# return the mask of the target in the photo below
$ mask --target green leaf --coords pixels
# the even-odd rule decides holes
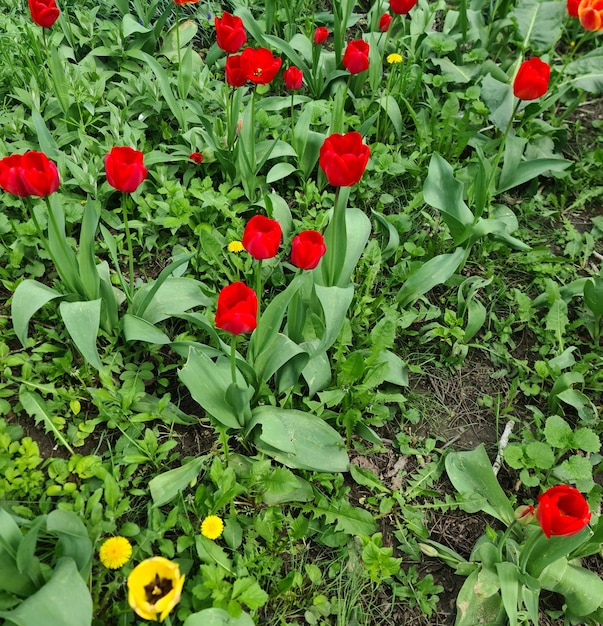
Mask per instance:
[[[164,280],[149,299],[149,295],[156,283],[149,283],[138,289],[134,297],[132,308],[133,313],[153,324],[173,316],[179,315],[198,306],[206,307],[211,306],[212,302],[202,291],[203,283],[192,278],[170,276]]]
[[[459,247],[454,253],[439,255],[420,265],[419,268],[410,274],[399,291],[396,298],[401,308],[406,307],[411,304],[434,287],[445,282],[452,277],[464,258],[464,249]]]
[[[426,203],[439,210],[451,233],[456,245],[465,240],[467,236],[467,228],[473,224],[475,219],[473,214],[463,200],[463,184],[454,178],[453,169],[440,155],[434,153],[431,158],[427,177],[424,184],[423,195]]]
[[[313,496],[312,486],[305,480],[297,476],[287,469],[282,467],[276,467],[268,476],[264,477],[260,485],[264,490],[262,493],[262,499],[264,503],[270,506],[277,505],[288,502],[304,502],[312,500]]]
[[[495,565],[499,580],[501,597],[504,607],[507,614],[509,626],[517,626],[517,614],[519,595],[519,572],[516,564],[509,562],[498,562]]]
[[[58,536],[58,552],[61,556],[70,557],[75,563],[83,580],[87,580],[90,574],[93,552],[93,548],[86,527],[75,513],[58,509],[47,514],[46,526],[48,531]]]
[[[169,502],[188,487],[190,483],[196,480],[201,472],[204,468],[207,460],[207,455],[195,458],[179,467],[160,474],[154,477],[149,483],[149,488],[154,506],[159,507]]]
[[[26,343],[28,334],[28,325],[31,318],[36,312],[48,302],[53,299],[64,295],[34,280],[23,280],[17,287],[13,295],[11,307],[11,315],[16,336],[24,347]]]
[[[217,608],[205,609],[199,612],[189,615],[182,626],[254,626],[254,621],[248,614],[244,612],[236,618],[232,617],[227,611]]]
[[[563,450],[567,450],[571,448],[571,446],[573,435],[571,426],[562,418],[556,415],[548,417],[545,424],[544,435],[547,442],[552,446]]]
[[[472,451],[454,452],[447,455],[445,461],[446,470],[452,483],[459,494],[471,500],[480,499],[480,509],[508,525],[514,521],[514,511],[506,495],[500,486],[494,473],[483,444]]]
[[[340,435],[322,419],[314,415],[296,410],[289,410],[266,405],[255,408],[252,412],[252,420],[249,426],[248,432],[254,431],[255,441],[258,448],[287,467],[317,471],[342,472],[347,470],[349,462],[344,442]]]
[[[59,159],[61,153],[55,141],[47,127],[43,118],[39,111],[32,109],[32,118],[38,139],[40,150],[45,153],[48,158],[55,161]]]
[[[97,350],[97,338],[100,325],[100,317],[102,301],[99,297],[98,299],[86,302],[82,301],[74,302],[70,302],[62,301],[59,306],[60,313],[66,328],[79,351],[80,351],[86,361],[96,368],[100,370],[103,366]]]
[[[568,309],[567,303],[559,297],[552,305],[546,317],[546,330],[553,332],[560,347],[563,347],[563,337],[569,321],[567,313]]]
[[[603,277],[595,276],[587,280],[584,284],[584,301],[586,305],[593,313],[597,317],[603,316]]]
[[[385,95],[378,100],[380,105],[388,116],[394,128],[397,138],[399,139],[401,135],[403,127],[402,115],[398,104],[394,97],[390,95]]]
[[[572,438],[572,448],[591,453],[596,453],[600,451],[601,447],[601,441],[596,432],[589,428],[580,428],[574,432]]]
[[[482,586],[479,577],[481,570],[476,570],[469,575],[460,590],[457,597],[457,606],[458,610],[456,619],[455,626],[474,626],[477,624],[481,624],[489,626],[504,626],[507,622],[507,618],[500,594],[496,593],[492,595],[486,596],[478,592]]]
[[[353,506],[345,500],[331,501],[325,499],[312,506],[311,510],[315,516],[324,516],[327,524],[335,524],[335,530],[350,535],[371,535],[377,530],[377,525],[373,516],[369,511]]]
[[[27,390],[22,386],[19,392],[19,400],[27,413],[34,418],[36,423],[43,422],[46,432],[53,432],[58,441],[73,455],[76,454],[53,421],[53,416],[44,400],[36,392]]]
[[[521,0],[511,15],[516,22],[519,33],[523,40],[522,49],[529,50],[535,54],[539,54],[549,52],[559,40],[566,17],[566,8],[558,2],[534,0]]]
[[[198,349],[190,347],[187,361],[178,373],[179,378],[189,390],[194,400],[198,403],[216,420],[229,428],[239,429],[243,426],[239,421],[239,417],[226,402],[226,392],[232,380],[229,359],[219,359],[214,363],[211,359]],[[242,378],[238,382],[242,387],[245,383]]]
[[[81,626],[91,624],[92,620],[92,600],[87,586],[79,574],[75,562],[70,558],[66,557],[60,559],[48,583],[28,598],[12,611],[0,611],[0,616],[16,626],[40,626],[42,615],[44,626]]]
[[[502,82],[489,74],[482,80],[481,97],[490,111],[489,118],[500,132],[504,132],[508,125],[513,115],[515,101],[511,84]]]
[[[581,89],[594,94],[599,94],[603,93],[603,48],[601,46],[594,50],[569,63],[565,69],[565,74],[576,77],[568,81],[573,88]]]
[[[198,556],[205,563],[220,565],[228,574],[234,574],[232,562],[228,557],[225,551],[214,541],[200,534],[195,537],[195,544]]]
[[[255,610],[265,605],[269,598],[268,594],[263,590],[254,578],[248,577],[237,577],[233,584],[232,599],[240,602],[244,604],[251,610]]]
[[[161,345],[168,344],[172,341],[165,333],[146,320],[126,313],[123,317],[123,333],[126,341],[141,341]]]
[[[297,167],[289,163],[281,162],[274,165],[269,171],[266,177],[266,182],[270,184],[287,177],[297,171]]]

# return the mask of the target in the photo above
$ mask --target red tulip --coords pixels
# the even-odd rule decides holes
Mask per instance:
[[[330,184],[334,186],[353,186],[361,179],[370,155],[370,149],[362,140],[362,136],[356,132],[349,132],[345,134],[333,134],[327,137],[321,147],[319,157],[319,164],[325,173]]]
[[[329,36],[329,30],[325,27],[317,27],[314,33],[313,40],[315,44],[320,45],[325,43]]]
[[[343,66],[352,74],[357,74],[367,70],[369,66],[369,44],[362,40],[355,40],[348,43],[345,50],[343,58]]]
[[[516,97],[522,100],[533,100],[539,98],[547,92],[550,75],[550,67],[547,63],[542,61],[537,56],[523,62],[519,68],[513,84],[513,92]]]
[[[53,25],[60,15],[60,11],[57,6],[55,0],[28,0],[29,7],[33,21],[40,26],[45,28],[49,28]]]
[[[581,24],[585,30],[592,31],[599,31],[603,30],[603,0],[581,0],[578,7],[578,15]]]
[[[255,291],[241,282],[235,282],[223,288],[218,295],[217,308],[215,318],[215,323],[216,327],[236,335],[253,331],[257,325],[258,302]]]
[[[301,89],[303,80],[303,72],[299,69],[297,67],[291,66],[284,71],[283,76],[286,88],[291,91],[296,91]]]
[[[108,183],[117,190],[128,193],[135,191],[147,175],[147,169],[143,163],[143,153],[130,147],[113,147],[109,153],[105,156],[105,168]]]
[[[277,253],[281,241],[282,231],[280,224],[275,220],[260,215],[256,215],[249,220],[245,227],[242,239],[242,243],[246,251],[250,253],[256,260],[268,259],[274,257]]]
[[[177,4],[181,6],[183,6],[186,4],[193,4],[198,2],[200,0],[174,0],[175,4]]]
[[[227,57],[225,66],[226,82],[233,87],[241,87],[247,82],[247,78],[241,66],[241,54],[237,55],[232,55]]]
[[[241,67],[247,79],[256,84],[267,84],[271,82],[279,71],[282,64],[282,59],[273,55],[271,51],[265,48],[246,48],[241,55]]]
[[[390,26],[393,19],[393,17],[388,13],[384,13],[380,18],[379,22],[378,27],[381,32],[386,32],[388,31]]]
[[[13,155],[0,159],[0,187],[9,193],[22,197],[36,196],[45,197],[55,192],[59,186],[59,175],[56,165],[43,152],[29,151],[21,155]]]
[[[194,152],[189,155],[190,160],[191,160],[197,164],[201,164],[203,161],[203,154],[199,152]]]
[[[549,538],[553,536],[569,536],[577,534],[590,522],[591,514],[587,502],[583,496],[576,488],[565,485],[557,485],[538,496],[538,505],[536,511],[536,517],[545,535]]]
[[[578,7],[580,3],[580,0],[567,0],[566,6],[568,15],[572,16],[577,18],[579,16],[578,13]]]
[[[416,5],[418,0],[390,0],[390,8],[394,13],[399,14],[408,14],[412,8]]]
[[[326,247],[323,236],[318,232],[314,230],[306,230],[295,236],[292,242],[291,253],[291,261],[297,267],[306,270],[310,270],[315,268],[326,251]]]
[[[216,37],[218,46],[224,51],[230,54],[238,51],[245,43],[247,39],[246,34],[242,20],[237,16],[232,15],[228,12],[224,12],[221,18],[215,17],[214,21],[216,30]]]

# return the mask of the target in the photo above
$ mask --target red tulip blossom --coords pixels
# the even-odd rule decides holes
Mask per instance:
[[[587,502],[582,494],[576,488],[565,485],[558,485],[549,489],[542,494],[538,496],[538,505],[536,511],[536,516],[542,530],[547,537],[556,536],[569,536],[577,534],[590,522],[591,514]]]
[[[603,30],[603,0],[581,0],[577,11],[580,22],[584,29],[590,31],[599,31]]]
[[[256,215],[249,220],[245,227],[242,239],[242,244],[246,251],[250,253],[252,257],[258,260],[266,259],[274,257],[277,253],[282,237],[282,230],[280,224],[276,220],[260,215]]]
[[[286,88],[291,91],[296,91],[301,89],[303,81],[303,72],[296,67],[292,66],[283,71],[283,77]]]
[[[293,238],[291,250],[291,261],[297,267],[306,270],[310,270],[315,268],[326,251],[326,246],[322,234],[314,230],[307,230],[301,232]]]
[[[252,48],[246,48],[241,55],[241,67],[247,79],[256,84],[267,84],[272,81],[280,69],[282,64],[282,59],[274,56],[270,50],[262,47],[256,49]]]
[[[183,6],[186,4],[194,4],[198,2],[200,0],[174,0],[175,4],[177,4],[181,6]]]
[[[345,134],[333,134],[327,137],[321,147],[319,155],[319,164],[325,173],[330,184],[334,186],[352,186],[359,182],[365,170],[370,154],[370,149],[362,140],[362,136],[357,132],[349,132]]]
[[[53,193],[58,189],[60,181],[56,165],[43,152],[29,151],[21,155],[17,154],[0,159],[0,187],[9,193],[22,197],[36,196],[45,197]]]
[[[242,87],[247,81],[247,77],[241,66],[241,54],[237,55],[231,55],[227,57],[225,66],[226,82],[233,87]]]
[[[550,67],[547,63],[542,61],[537,56],[523,62],[520,66],[513,84],[513,92],[516,97],[522,100],[533,100],[539,98],[547,92],[550,75]]]
[[[216,32],[217,45],[225,52],[229,54],[237,52],[246,42],[247,38],[242,20],[237,16],[232,15],[228,12],[224,12],[221,18],[215,17],[214,21]]]
[[[569,15],[576,18],[579,17],[578,12],[578,7],[580,3],[580,0],[567,0],[566,6],[568,15]]]
[[[390,10],[396,14],[408,14],[412,8],[416,5],[418,0],[390,0]]]
[[[203,154],[199,152],[194,152],[189,155],[190,160],[191,160],[197,164],[201,164],[203,161]]]
[[[143,153],[130,147],[113,147],[109,153],[105,156],[105,168],[108,183],[117,190],[127,193],[134,192],[147,176],[147,169],[143,163]]]
[[[49,28],[53,25],[60,15],[60,11],[56,4],[55,0],[28,0],[30,10],[33,21],[40,26],[45,28]]]
[[[257,297],[255,291],[247,286],[242,282],[235,282],[223,288],[218,295],[217,308],[215,318],[215,324],[217,328],[224,330],[234,335],[237,335],[253,331],[257,325],[258,303]]]
[[[313,40],[316,45],[321,45],[325,43],[329,36],[329,30],[325,27],[317,27],[315,31],[313,36]]]
[[[393,20],[393,18],[390,13],[385,13],[380,17],[378,27],[381,32],[386,32],[388,31]]]
[[[352,74],[357,74],[367,70],[369,66],[369,44],[360,39],[349,42],[345,50],[343,58],[343,66]]]

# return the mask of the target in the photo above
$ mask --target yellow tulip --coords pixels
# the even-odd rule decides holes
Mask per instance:
[[[177,564],[163,557],[153,557],[143,561],[134,568],[127,579],[128,593],[128,601],[132,609],[143,619],[162,622],[179,601],[181,596],[185,576],[181,575]]]

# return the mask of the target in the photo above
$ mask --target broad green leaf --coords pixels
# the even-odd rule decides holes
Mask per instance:
[[[603,579],[596,573],[579,566],[564,561],[560,562],[553,562],[543,571],[539,579],[544,589],[560,594],[564,599],[567,606],[567,614],[573,624],[586,623],[591,620],[580,619],[591,614],[602,606],[603,590]]]
[[[566,450],[571,448],[572,438],[573,434],[571,426],[561,417],[556,415],[552,415],[547,418],[544,429],[544,435],[548,444],[556,448]]]
[[[441,75],[454,82],[460,84],[465,84],[473,81],[482,69],[479,64],[474,64],[458,66],[453,63],[449,58],[445,57],[441,58],[434,58],[429,60],[435,65],[439,66]]]
[[[214,541],[207,538],[200,534],[195,537],[195,544],[198,556],[204,563],[217,564],[230,574],[234,574],[233,570],[233,566],[231,561],[224,550]]]
[[[558,2],[533,0],[520,0],[511,16],[515,19],[519,33],[523,40],[522,48],[536,54],[549,52],[559,40],[566,17],[566,7]]]
[[[254,626],[254,621],[248,614],[244,612],[236,618],[232,617],[227,611],[217,608],[205,609],[199,612],[189,615],[182,626]]]
[[[540,159],[532,159],[518,163],[514,169],[502,173],[496,192],[497,194],[525,183],[548,171],[562,171],[568,168],[573,162],[560,158],[544,158]]]
[[[453,169],[439,154],[433,154],[430,161],[428,172],[423,189],[423,195],[426,203],[439,210],[451,233],[456,245],[465,240],[467,235],[467,227],[471,226],[475,219],[473,214],[463,200],[463,184],[454,178]]]
[[[459,247],[454,253],[439,255],[422,264],[419,268],[410,274],[397,294],[397,300],[401,308],[407,307],[438,284],[444,283],[451,278],[461,263],[464,257],[464,249]]]
[[[181,48],[184,48],[196,36],[198,29],[198,25],[196,21],[192,20],[184,20],[179,23],[177,27],[179,32],[177,37],[176,26],[174,26],[165,34],[159,54],[165,55],[172,61],[177,61],[177,43],[179,38]]]
[[[201,351],[191,347],[187,361],[178,373],[179,378],[189,390],[193,399],[205,409],[209,415],[225,426],[239,430],[244,425],[239,421],[239,417],[226,402],[226,392],[232,380],[229,359],[219,359],[215,363]],[[241,377],[238,384],[245,385]]]
[[[96,233],[100,216],[100,212],[97,208],[92,200],[88,199],[85,206],[80,235],[79,246],[79,253],[77,257],[80,277],[87,294],[88,300],[94,300],[99,297],[100,287],[100,278],[99,273],[96,267],[95,256],[95,241]]]
[[[274,165],[269,171],[266,177],[266,182],[269,184],[287,177],[297,171],[297,167],[289,163],[281,162]]]
[[[584,283],[584,301],[587,307],[592,311],[595,316],[599,317],[603,316],[603,277],[599,276],[593,276]]]
[[[20,388],[19,395],[19,400],[27,413],[34,418],[37,424],[43,423],[46,432],[53,432],[58,441],[73,455],[76,454],[53,421],[53,416],[45,401],[36,392],[27,390],[24,385]]]
[[[98,369],[102,369],[103,365],[100,359],[97,349],[97,338],[100,325],[100,317],[102,302],[100,298],[95,300],[86,302],[83,301],[71,302],[62,301],[59,306],[60,313],[66,328],[75,344],[87,362]]]
[[[207,455],[195,458],[179,467],[160,474],[154,477],[149,483],[149,488],[154,506],[159,507],[169,502],[188,487],[196,480],[206,464],[207,460]]]
[[[590,93],[599,94],[603,94],[603,46],[599,46],[598,48],[569,63],[565,69],[565,74],[575,77],[568,81],[573,88],[582,89]]]
[[[126,39],[128,37],[134,33],[149,33],[152,29],[144,26],[138,22],[138,20],[132,15],[128,13],[123,17],[122,22],[122,27],[123,35]]]
[[[16,626],[40,626],[41,622],[46,626],[82,626],[92,624],[92,600],[87,585],[79,574],[75,563],[71,558],[65,557],[59,560],[48,583],[28,598],[12,611],[0,611],[0,616]]]
[[[255,408],[252,412],[252,419],[248,432],[254,431],[255,441],[258,449],[273,457],[279,462],[288,467],[313,471],[342,472],[347,470],[349,462],[344,441],[338,433],[321,418],[311,414],[296,410],[288,410],[266,405]]]
[[[504,626],[507,622],[506,613],[504,609],[501,596],[497,593],[486,597],[475,592],[480,585],[479,576],[480,571],[476,570],[468,576],[460,590],[457,597],[457,614],[455,626],[474,626],[477,624],[482,624],[490,626]]]
[[[567,313],[568,313],[568,307],[566,302],[559,297],[552,305],[546,317],[546,330],[553,332],[558,343],[561,348],[563,347],[565,330],[569,321]]]
[[[318,352],[322,352],[328,350],[335,342],[341,330],[354,294],[354,288],[351,284],[345,287],[324,287],[319,285],[315,285],[315,292],[323,311],[325,324],[323,333],[318,344],[311,354],[312,357]]]
[[[508,619],[508,626],[517,626],[517,614],[519,595],[519,572],[516,564],[504,561],[495,564],[496,570],[498,575],[502,600]]]
[[[146,320],[126,313],[123,317],[123,333],[126,341],[141,341],[161,345],[169,344],[171,340],[165,333]]]
[[[377,527],[374,517],[369,511],[361,508],[352,506],[349,502],[342,500],[337,501],[322,499],[318,502],[311,505],[311,510],[315,517],[324,516],[327,523],[335,525],[335,530],[350,535],[371,535],[376,531]]]
[[[57,509],[48,514],[46,522],[46,526],[48,531],[58,536],[58,553],[65,557],[70,557],[75,563],[83,580],[87,580],[89,575],[92,563],[93,549],[86,527],[77,515],[74,512]]]
[[[453,485],[460,495],[475,500],[480,499],[480,509],[509,526],[514,520],[514,511],[506,495],[500,486],[494,473],[483,444],[472,451],[460,452],[454,452],[447,455],[445,461],[446,470]]]
[[[28,325],[31,318],[38,310],[51,300],[64,295],[47,286],[34,280],[23,280],[17,287],[13,295],[11,307],[11,315],[16,336],[24,347],[26,343],[28,334]]]
[[[269,506],[278,505],[288,502],[304,502],[312,500],[313,496],[312,485],[305,480],[297,476],[287,469],[282,467],[276,467],[270,475],[262,480],[261,486],[262,490],[262,501]]]
[[[394,128],[397,138],[399,138],[402,132],[403,126],[402,115],[398,104],[394,97],[390,95],[387,95],[380,98],[379,103],[382,108],[388,116]]]
[[[43,118],[39,111],[32,109],[32,118],[38,139],[40,150],[45,153],[48,158],[55,161],[59,159],[60,151],[55,141],[47,127]]]
[[[490,111],[489,118],[500,132],[504,132],[513,116],[515,101],[513,93],[512,84],[500,81],[489,74],[482,80],[481,97]]]
[[[232,599],[245,604],[250,610],[255,610],[266,604],[269,598],[268,594],[261,588],[255,578],[247,576],[245,577],[237,577],[233,583]]]

